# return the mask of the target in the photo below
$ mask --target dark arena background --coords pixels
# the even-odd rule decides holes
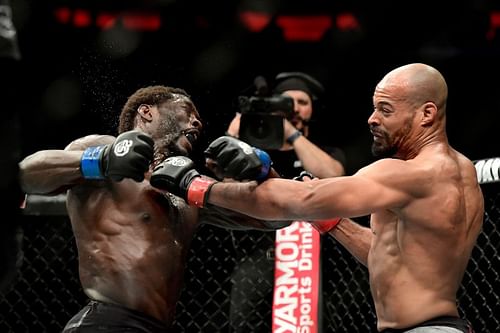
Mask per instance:
[[[366,121],[372,110],[372,95],[375,84],[391,69],[410,62],[423,62],[438,68],[448,81],[449,91],[447,127],[450,144],[480,165],[486,208],[484,226],[458,295],[460,312],[471,321],[477,332],[500,332],[500,231],[500,184],[498,180],[498,142],[500,124],[500,1],[334,1],[280,1],[250,0],[246,1],[156,0],[141,1],[93,0],[10,0],[21,56],[14,66],[0,68],[2,102],[7,96],[16,102],[0,105],[4,118],[2,128],[19,128],[20,135],[9,144],[18,144],[20,157],[41,149],[64,148],[72,139],[91,133],[116,134],[117,117],[126,98],[140,86],[162,84],[182,87],[192,96],[206,125],[200,148],[224,133],[234,114],[236,96],[251,94],[254,77],[261,75],[270,79],[282,71],[304,71],[318,78],[326,88],[322,109],[311,124],[313,141],[341,147],[346,153],[348,175],[371,162],[371,138]],[[18,276],[0,297],[0,332],[59,332],[67,321],[85,304],[86,299],[79,285],[75,241],[63,207],[64,197],[38,197],[36,205],[21,216],[24,257]],[[233,245],[235,236],[251,250],[263,233],[226,230],[209,226],[201,226],[192,245],[174,332],[228,332],[230,276],[239,255]],[[324,237],[322,241],[323,286],[322,313],[323,332],[375,332],[375,314],[368,287],[367,271],[332,238]],[[270,323],[263,321],[247,328],[247,332],[271,332]],[[5,215],[2,224],[12,223],[12,219]]]

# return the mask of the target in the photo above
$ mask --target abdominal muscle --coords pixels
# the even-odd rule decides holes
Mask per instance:
[[[102,194],[94,204],[87,200],[84,206],[77,196],[68,196],[68,209],[71,219],[79,254],[79,272],[83,289],[90,298],[99,301],[116,304],[133,310],[142,312],[163,322],[168,326],[172,323],[176,304],[182,288],[184,267],[190,243],[195,226],[194,220],[190,217],[185,220],[182,212],[186,207],[168,206],[164,197],[158,196],[146,187],[133,185],[133,191],[124,192],[123,185],[121,193],[124,199],[110,196],[109,192]]]
[[[455,299],[456,283],[452,274],[442,273],[442,265],[438,262],[443,259],[438,257],[438,252],[431,256],[426,256],[419,243],[406,238],[404,242],[399,240],[403,238],[401,229],[398,237],[398,222],[395,218],[391,221],[377,226],[368,257],[368,265],[371,291],[377,315],[379,331],[386,328],[404,328],[416,325],[424,321],[443,315],[458,316]]]
[[[401,273],[391,277],[382,274],[370,279],[371,290],[375,305],[378,321],[378,329],[381,330],[387,328],[404,328],[413,326],[430,319],[440,316],[458,316],[454,299],[445,297],[441,292],[431,289],[421,287],[418,282],[411,282],[412,277]]]

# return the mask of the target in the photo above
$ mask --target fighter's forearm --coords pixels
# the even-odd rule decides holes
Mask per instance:
[[[361,263],[367,267],[367,260],[373,234],[370,229],[359,224],[345,217],[336,227],[328,232],[332,236],[343,246]]]
[[[209,209],[202,209],[200,212],[200,220],[202,223],[206,223],[220,227],[236,230],[256,230],[271,231],[290,225],[292,221],[267,221],[256,219],[240,213],[230,210],[215,206],[210,206]]]
[[[256,205],[247,205],[239,203],[243,200],[248,203],[248,199],[252,196],[251,193],[257,185],[257,182],[254,181],[250,182],[234,183],[216,182],[211,188],[206,202],[219,207],[233,210],[234,211],[251,216],[255,215],[252,208]]]
[[[277,197],[270,195],[266,186],[260,185],[255,181],[250,182],[230,183],[218,182],[212,186],[208,198],[208,203],[221,207],[236,211],[254,218],[268,221],[275,220],[288,220],[294,218],[276,201],[272,199]]]
[[[326,179],[308,182],[302,182],[277,178],[269,179],[260,184],[256,182],[228,183],[220,182],[213,185],[207,198],[208,203],[236,211],[263,220],[321,220],[330,218],[334,216],[362,216],[364,211],[352,209],[353,194],[349,193],[341,195],[344,186],[329,186],[331,182],[338,183],[339,177]]]
[[[34,194],[50,194],[54,193],[58,190],[64,188],[74,185],[83,180],[80,168],[81,151],[49,150],[47,151],[40,151],[26,157],[19,163],[20,179],[20,183],[21,187],[25,193]]]

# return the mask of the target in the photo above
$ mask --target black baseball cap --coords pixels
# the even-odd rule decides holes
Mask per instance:
[[[310,96],[312,100],[317,100],[324,91],[323,85],[317,80],[311,76],[302,72],[284,72],[278,74],[275,79],[274,93],[282,93],[288,90],[300,90],[306,92]]]

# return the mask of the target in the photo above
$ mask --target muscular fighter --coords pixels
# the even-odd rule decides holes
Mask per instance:
[[[26,193],[41,194],[55,194],[67,191],[67,209],[74,233],[78,250],[80,280],[84,291],[90,299],[89,303],[67,323],[64,332],[166,332],[173,322],[175,309],[183,283],[183,274],[190,243],[199,223],[209,223],[232,228],[250,228],[271,230],[277,226],[227,210],[215,207],[203,209],[188,205],[180,198],[151,186],[150,179],[152,171],[170,155],[190,155],[200,135],[202,124],[197,109],[184,90],[161,86],[151,86],[138,90],[129,97],[121,112],[118,137],[99,135],[89,135],[71,142],[64,150],[47,150],[36,152],[20,162],[20,177],[22,188]],[[216,161],[221,177],[228,176],[232,178],[245,177],[253,179],[268,175],[270,162],[261,152],[232,138],[218,140],[211,146],[231,157]]]
[[[340,177],[303,182],[281,179],[269,179],[260,184],[253,182],[227,184],[215,181],[205,187],[205,202],[227,208],[262,219],[288,219],[312,221],[316,228],[333,236],[363,264],[368,268],[372,296],[375,304],[378,332],[472,332],[471,324],[459,317],[456,295],[482,226],[484,211],[484,202],[474,166],[468,158],[450,146],[446,132],[446,109],[448,90],[444,77],[438,70],[425,64],[414,63],[397,68],[385,75],[375,88],[373,98],[373,112],[367,121],[373,137],[372,152],[381,159],[361,169],[352,176]],[[370,215],[370,228],[365,228],[348,218]],[[191,190],[186,179],[176,184],[177,189]]]

